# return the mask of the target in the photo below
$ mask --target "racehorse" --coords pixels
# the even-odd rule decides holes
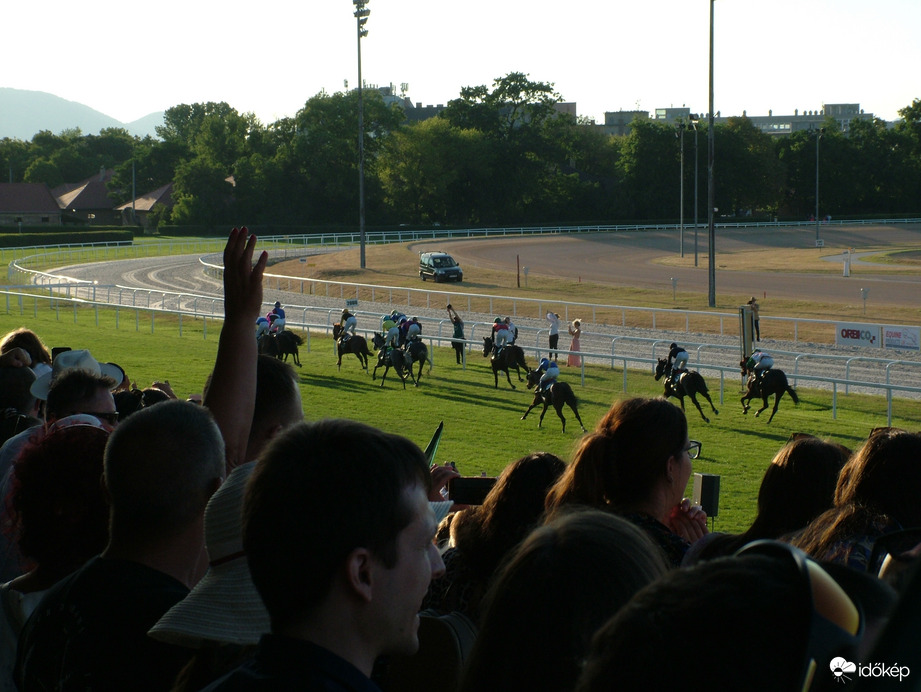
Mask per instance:
[[[549,390],[542,393],[536,392],[533,401],[520,420],[525,420],[530,411],[542,402],[543,408],[540,415],[538,428],[540,427],[548,407],[551,403],[562,423],[562,430],[565,434],[566,420],[562,412],[564,403],[569,406],[579,423],[583,433],[587,431],[578,411],[576,398],[569,384],[557,381],[550,386]],[[543,372],[539,370],[527,370],[527,388],[531,389],[538,384]]]
[[[422,363],[427,361],[428,365],[427,372],[431,373],[433,362],[429,355],[427,347],[421,339],[415,339],[401,346],[401,350],[405,353],[405,365],[411,370],[413,362],[419,362],[418,376],[414,377],[414,382],[418,383],[421,378],[422,372]],[[379,333],[375,333],[373,337],[373,344],[376,349],[381,349],[385,343],[386,335]]]
[[[763,411],[768,408],[768,397],[773,394],[775,398],[772,412],[768,420],[769,424],[778,410],[779,402],[785,392],[789,393],[795,404],[799,403],[798,395],[794,389],[789,386],[787,378],[784,372],[778,369],[770,369],[766,371],[759,381],[753,369],[749,371],[743,360],[740,364],[743,376],[748,373],[747,392],[741,399],[743,414],[747,413],[750,406],[750,400],[757,397],[762,399],[763,405],[755,414],[756,418]]]
[[[411,365],[407,360],[406,354],[401,349],[391,349],[388,356],[386,349],[382,349],[379,354],[377,363],[372,373],[372,380],[375,379],[378,368],[382,366],[385,367],[380,386],[383,387],[386,376],[392,365],[402,382],[405,391],[407,377],[412,379],[414,386],[418,386],[418,383],[413,376]]]
[[[301,367],[298,346],[303,344],[303,340],[301,336],[289,330],[264,334],[259,340],[258,353],[271,356],[286,361],[289,354],[293,356],[293,362],[297,367]]]
[[[356,334],[347,339],[343,340],[342,336],[344,331],[340,323],[334,323],[332,332],[335,340],[336,338],[338,356],[337,369],[341,369],[341,362],[344,354],[352,353],[355,354],[364,370],[368,371],[368,357],[375,355],[368,347],[366,339],[362,336]]]
[[[492,357],[490,362],[494,376],[495,387],[498,388],[498,374],[500,370],[505,372],[509,384],[514,390],[515,387],[510,378],[510,368],[515,368],[519,382],[524,381],[521,375],[520,369],[523,368],[526,373],[529,371],[526,363],[523,348],[513,344],[507,344],[498,355]],[[483,356],[488,357],[492,351],[494,346],[494,341],[493,337],[484,337],[484,343]]]
[[[406,356],[407,367],[411,370],[413,363],[418,362],[419,364],[418,373],[415,378],[416,384],[421,380],[423,363],[427,361],[428,365],[427,371],[430,375],[433,365],[433,363],[429,355],[427,347],[421,339],[414,339],[405,343],[402,349]]]
[[[695,405],[704,421],[708,423],[711,422],[704,413],[696,397],[699,394],[707,400],[715,414],[719,414],[712,401],[703,377],[696,371],[684,373],[677,382],[672,379],[672,366],[666,358],[659,358],[655,370],[655,380],[659,381],[663,374],[666,378],[664,385],[664,398],[674,397],[679,399],[682,410],[685,410],[684,397],[688,396]]]

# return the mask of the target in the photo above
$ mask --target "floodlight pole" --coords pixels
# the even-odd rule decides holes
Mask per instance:
[[[360,268],[364,269],[366,265],[365,201],[364,186],[364,135],[363,112],[363,89],[361,65],[361,39],[369,33],[364,27],[370,12],[365,6],[368,0],[352,0],[355,7],[354,17],[356,17],[357,35],[358,96],[358,151],[359,159],[358,163],[359,173],[359,226],[360,248]]]
[[[714,29],[714,10],[715,0],[710,0],[710,35],[709,58],[709,103],[708,126],[708,231],[709,239],[708,260],[709,264],[708,271],[708,303],[709,307],[716,307],[715,268],[714,183]]]

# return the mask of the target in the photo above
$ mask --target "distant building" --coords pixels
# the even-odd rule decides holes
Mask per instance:
[[[53,226],[63,226],[62,211],[57,201],[46,183],[0,183],[0,225],[11,226],[21,225],[34,226],[46,225]]]
[[[649,120],[649,113],[641,110],[628,111],[604,112],[604,118],[605,120],[603,125],[595,126],[601,129],[606,134],[620,136],[626,136],[630,133],[631,123],[636,119],[645,120]]]
[[[119,214],[120,222],[127,225],[137,224],[146,230],[153,230],[156,226],[158,210],[168,210],[172,208],[173,204],[172,194],[173,184],[169,183],[151,192],[146,193],[134,200],[118,206],[115,211]]]
[[[114,174],[114,170],[101,168],[97,175],[77,183],[65,183],[51,190],[68,221],[81,221],[91,225],[117,225],[121,223],[121,215],[114,209],[115,201],[110,197],[107,184]]]

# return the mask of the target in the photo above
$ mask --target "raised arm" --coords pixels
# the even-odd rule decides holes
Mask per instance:
[[[233,468],[250,460],[244,458],[253,417],[256,389],[257,346],[254,334],[255,321],[261,312],[263,294],[262,279],[268,256],[264,250],[253,266],[253,259],[256,237],[248,234],[246,227],[231,230],[224,252],[223,271],[225,317],[221,331],[215,365],[203,404],[211,410],[224,438],[228,475]]]

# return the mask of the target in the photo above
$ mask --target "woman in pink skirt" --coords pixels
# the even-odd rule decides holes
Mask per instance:
[[[568,329],[569,333],[572,337],[569,349],[571,351],[576,352],[580,351],[581,324],[580,320],[574,320]],[[568,357],[568,365],[577,367],[581,366],[582,362],[581,356],[570,353]]]

